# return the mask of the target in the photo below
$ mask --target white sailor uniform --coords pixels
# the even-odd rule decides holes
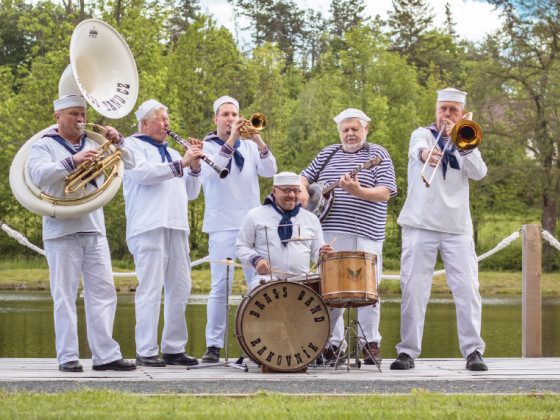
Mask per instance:
[[[134,151],[136,158],[136,167],[132,170],[125,172],[123,188],[127,221],[126,235],[128,247],[134,258],[139,285],[135,294],[136,320],[135,338],[137,356],[150,357],[158,355],[158,328],[162,289],[164,290],[164,325],[161,343],[161,351],[165,354],[175,354],[184,353],[188,335],[185,312],[191,289],[190,263],[188,239],[189,232],[188,211],[188,201],[196,198],[200,190],[199,171],[182,172],[181,155],[175,149],[167,148],[173,162],[163,162],[157,147],[140,139],[138,134],[127,138],[127,142]]]
[[[220,179],[217,173],[207,165],[202,166],[202,183],[205,200],[205,211],[202,231],[209,234],[209,259],[218,261],[230,258],[236,260],[234,248],[237,234],[248,211],[261,205],[258,176],[271,177],[276,173],[277,167],[275,158],[268,148],[261,154],[255,143],[249,140],[242,140],[238,150],[244,158],[243,170],[238,169],[233,157],[234,150],[226,145],[221,145],[214,141],[217,137],[214,131],[203,140],[203,148],[206,155],[218,166],[227,167],[230,163],[230,174],[224,179]],[[207,307],[206,346],[223,348],[225,328],[226,279],[227,273],[226,265],[211,263],[212,282]],[[248,285],[253,275],[253,269],[243,269]],[[233,267],[230,267],[229,285],[230,289],[233,279]]]
[[[419,157],[423,148],[431,149],[435,141],[434,133],[426,128],[419,128],[412,133],[409,150],[408,179],[408,195],[397,222],[402,226],[401,286],[402,290],[401,317],[401,341],[397,346],[398,353],[406,353],[414,359],[420,355],[425,315],[430,293],[434,269],[438,251],[441,253],[447,276],[447,280],[455,301],[460,349],[465,358],[476,350],[483,354],[485,345],[480,336],[481,324],[481,299],[478,289],[478,264],[472,236],[473,231],[469,205],[469,178],[478,180],[486,176],[487,168],[478,149],[466,152],[456,150],[452,153],[456,158],[460,169],[448,168],[444,180],[441,164],[430,187],[426,189],[420,174],[424,164]],[[426,177],[431,177],[431,167],[426,170]]]
[[[113,280],[110,253],[106,235],[103,209],[100,208],[92,212],[78,217],[61,219],[43,216],[43,239],[49,269],[51,294],[53,299],[57,358],[59,365],[79,359],[79,342],[78,337],[76,304],[80,275],[82,276],[88,341],[94,366],[109,363],[122,358],[119,345],[112,337],[117,298]],[[61,138],[66,143],[66,147],[58,143],[52,138],[58,134],[58,129],[54,129],[33,145],[29,158],[29,169],[32,180],[48,195],[60,197],[64,197],[65,177],[76,168],[68,148],[75,148],[72,144]],[[123,160],[127,169],[134,167],[134,156],[128,149],[125,142],[115,146],[121,149]],[[84,136],[79,144],[84,150],[97,149],[98,143]],[[85,187],[87,194],[97,187],[88,183]],[[103,183],[105,177],[101,176],[95,180],[98,186]]]

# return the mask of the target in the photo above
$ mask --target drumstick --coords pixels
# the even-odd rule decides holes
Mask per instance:
[[[317,265],[319,260],[311,267],[311,268],[308,273],[310,273],[315,269]],[[335,237],[331,242],[329,245],[332,246],[337,239],[337,237]]]

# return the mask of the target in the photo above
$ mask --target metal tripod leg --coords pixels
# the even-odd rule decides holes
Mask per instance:
[[[352,341],[352,337],[354,340],[356,361],[356,365],[358,369],[361,367],[361,363],[359,359],[359,349],[361,343],[365,354],[372,358],[372,359],[381,373],[380,365],[371,352],[368,345],[367,340],[363,339],[365,346],[362,342],[362,337],[366,337],[361,325],[357,319],[355,313],[355,319],[351,321],[350,318],[350,304],[348,304],[346,308],[347,314],[347,324],[345,328],[344,336],[343,340],[346,340],[347,344],[347,371],[350,371],[350,364]],[[335,363],[334,370],[337,370],[338,364],[342,354],[342,344],[338,350],[337,357]],[[359,332],[361,332],[361,337],[359,333]]]
[[[215,367],[229,367],[247,372],[248,372],[248,365],[242,364],[243,356],[237,361],[242,363],[230,363],[228,357],[229,331],[229,311],[230,307],[229,302],[229,282],[230,266],[227,264],[226,271],[226,306],[225,304],[226,312],[226,327],[224,340],[225,348],[225,358],[223,363],[221,362],[208,363],[191,366],[187,366],[187,370],[204,368]],[[227,260],[231,260],[231,258],[227,258]]]

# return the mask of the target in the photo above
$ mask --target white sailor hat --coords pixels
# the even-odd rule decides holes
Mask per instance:
[[[217,112],[220,106],[225,103],[230,103],[234,105],[237,109],[239,112],[239,104],[237,100],[229,96],[222,96],[215,101],[213,105],[213,109],[216,116]]]
[[[58,99],[53,101],[54,109],[55,112],[61,110],[73,107],[86,107],[86,99],[81,95],[70,94],[72,95],[67,95],[63,96]]]
[[[448,88],[437,91],[438,95],[437,102],[455,102],[460,103],[464,105],[466,103],[466,99],[467,93],[453,88]]]
[[[353,108],[349,108],[343,111],[335,117],[334,118],[335,123],[339,124],[346,119],[357,118],[367,122],[368,122],[372,120],[362,111],[358,109]]]
[[[292,185],[300,185],[301,181],[301,176],[295,173],[291,172],[280,172],[282,173],[275,174],[274,177],[274,181],[273,185],[275,186]]]
[[[149,99],[140,105],[135,113],[138,122],[139,122],[151,111],[156,108],[163,108],[168,109],[163,104],[154,99]]]

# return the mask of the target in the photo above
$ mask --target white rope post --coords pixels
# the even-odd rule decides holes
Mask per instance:
[[[542,244],[541,225],[523,225],[522,230],[522,312],[522,357],[541,357],[541,308],[542,304],[541,267]]]

